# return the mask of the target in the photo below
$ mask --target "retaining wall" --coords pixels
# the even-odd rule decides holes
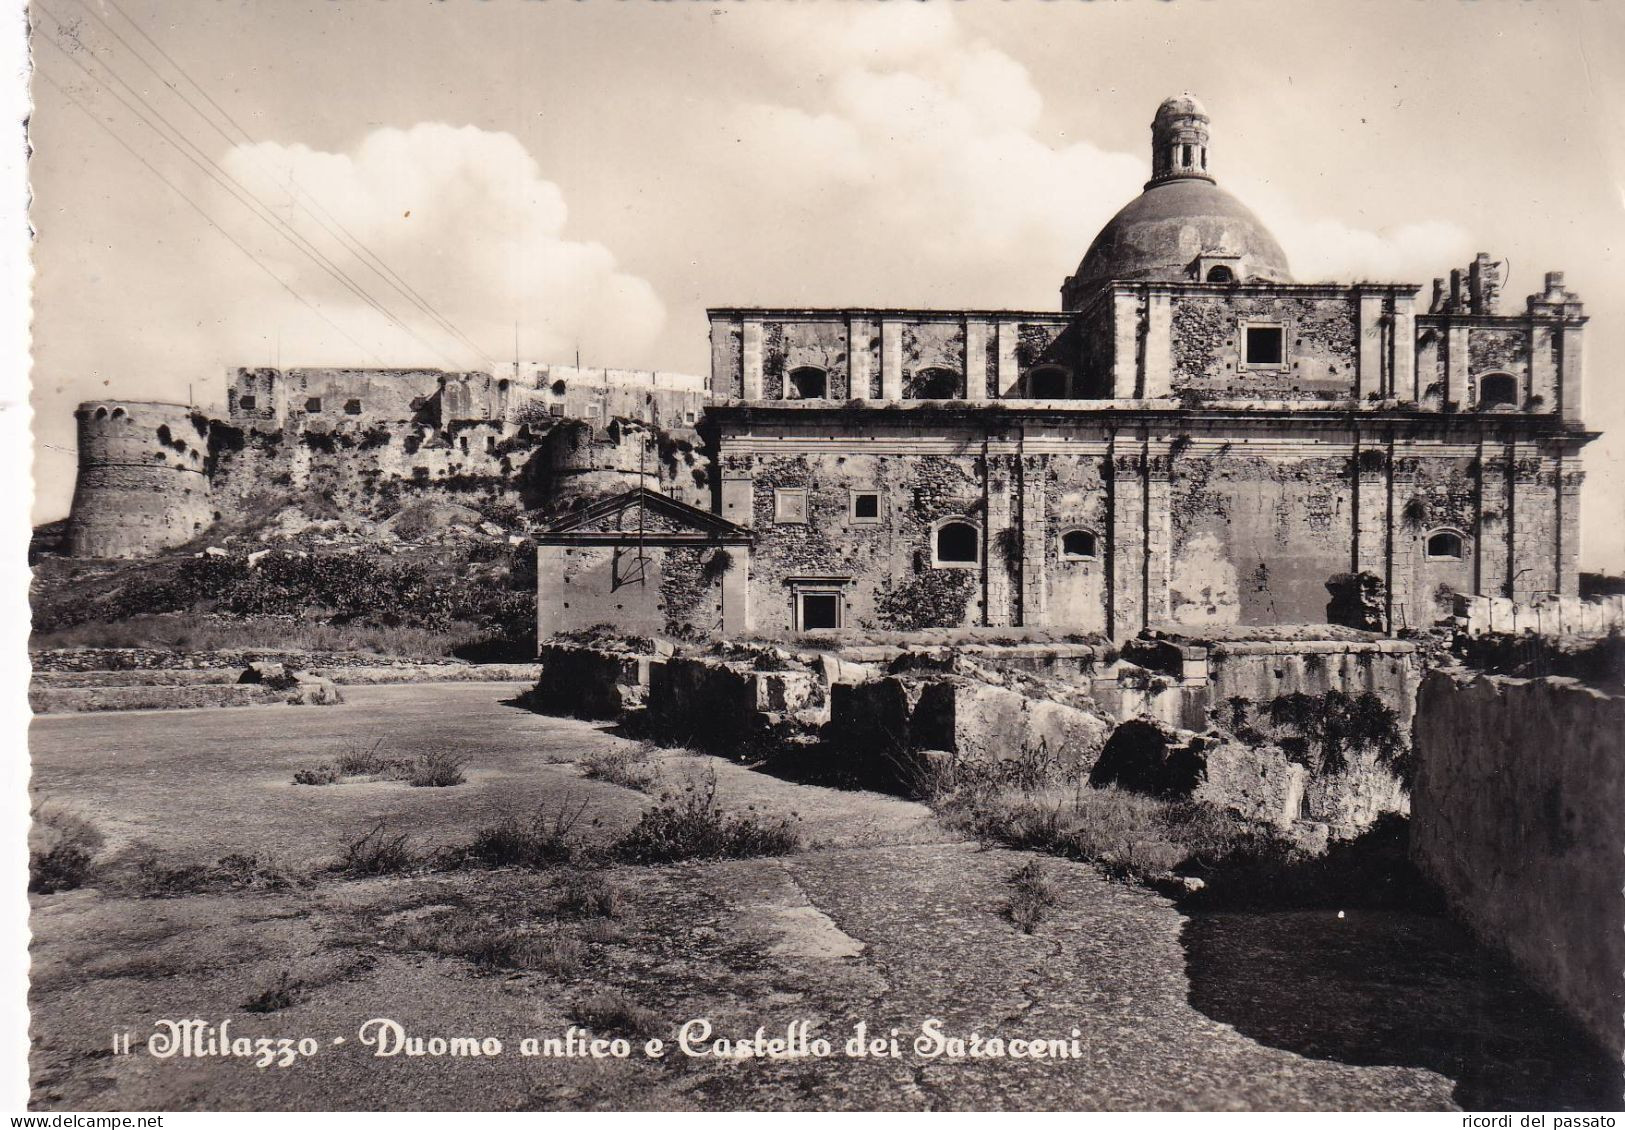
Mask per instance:
[[[1508,954],[1529,977],[1563,1003],[1617,1059],[1625,1052],[1625,895],[1625,698],[1603,694],[1566,678],[1519,679],[1471,674],[1460,669],[1431,671],[1421,685],[1412,737],[1419,768],[1412,798],[1411,853],[1419,868],[1441,888],[1450,907],[1483,941]]]

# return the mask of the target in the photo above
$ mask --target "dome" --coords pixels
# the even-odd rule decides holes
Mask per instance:
[[[1085,254],[1071,285],[1073,289],[1114,279],[1192,282],[1191,264],[1200,257],[1239,258],[1237,278],[1290,283],[1291,275],[1286,256],[1272,235],[1249,209],[1208,179],[1188,178],[1171,180],[1151,186],[1117,213],[1100,231]]]
[[[1152,177],[1139,197],[1120,210],[1095,237],[1076,272],[1063,287],[1063,306],[1076,310],[1095,286],[1111,280],[1197,281],[1201,280],[1291,282],[1290,267],[1279,244],[1251,211],[1216,184],[1209,168],[1209,117],[1200,102],[1187,93],[1163,100],[1152,121]],[[1211,276],[1198,276],[1203,260],[1217,261],[1205,265]]]

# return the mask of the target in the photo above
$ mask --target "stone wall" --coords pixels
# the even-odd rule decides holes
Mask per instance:
[[[1625,595],[1616,595],[1581,600],[1576,597],[1553,597],[1534,603],[1520,603],[1504,598],[1461,595],[1456,598],[1454,611],[1463,630],[1469,635],[1534,633],[1543,636],[1564,636],[1597,639],[1625,630]]]
[[[1422,682],[1413,729],[1418,770],[1413,797],[1411,847],[1414,861],[1441,889],[1453,911],[1486,942],[1508,954],[1532,980],[1565,1004],[1616,1060],[1625,1052],[1625,896],[1625,760],[1620,747],[1625,728],[1625,698],[1603,694],[1565,678],[1524,680],[1436,669]]]
[[[538,638],[610,624],[620,633],[643,635],[676,635],[690,632],[709,633],[722,630],[725,574],[709,564],[722,549],[715,547],[628,543],[623,545],[545,545],[539,548]]]

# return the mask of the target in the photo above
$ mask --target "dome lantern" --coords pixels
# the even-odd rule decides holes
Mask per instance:
[[[1146,188],[1180,178],[1197,178],[1214,182],[1208,171],[1209,117],[1200,103],[1189,93],[1163,100],[1151,124],[1153,175]]]

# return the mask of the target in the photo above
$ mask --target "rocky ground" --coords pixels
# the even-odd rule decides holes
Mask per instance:
[[[1186,914],[1169,899],[1059,859],[1039,861],[1055,904],[1028,935],[1008,920],[1013,875],[1035,857],[969,844],[939,827],[925,807],[880,794],[835,791],[782,780],[716,759],[668,750],[645,765],[655,778],[640,789],[583,776],[583,762],[631,744],[600,727],[532,714],[510,703],[520,684],[346,687],[344,705],[306,711],[281,707],[43,717],[31,729],[35,800],[91,822],[105,837],[93,886],[33,897],[33,1103],[37,1108],[112,1109],[1386,1109],[1618,1107],[1618,1070],[1585,1054],[1547,1007],[1442,919],[1394,913]],[[506,814],[584,805],[580,834],[601,846],[631,827],[662,790],[714,775],[720,799],[732,812],[796,816],[804,850],[780,857],[645,866],[595,861],[544,869],[438,870],[150,897],[130,882],[132,859],[206,863],[236,852],[295,876],[316,873],[382,819],[423,852],[457,843]],[[283,1068],[236,1058],[153,1059],[142,1045],[161,1018],[230,1019],[233,1035],[313,1038],[319,1051]],[[803,1021],[835,1045],[830,1058],[744,1059],[642,1054],[643,1042],[699,1017],[730,1039]],[[373,746],[403,758],[436,751],[466,758],[467,782],[447,789],[365,779],[317,787],[292,784],[295,771]],[[947,1034],[1077,1039],[1077,1057],[1045,1061],[926,1057],[909,1042],[932,1017]],[[412,1036],[499,1036],[507,1050],[497,1058],[374,1056],[358,1037],[369,1018],[393,1018]],[[522,1038],[561,1036],[573,1025],[632,1041],[628,1060],[522,1057]],[[521,968],[433,944],[447,932],[498,926],[546,948]],[[564,913],[564,894],[586,874],[613,894],[610,913]],[[859,1021],[874,1035],[899,1030],[899,1054],[850,1058],[841,1053]],[[132,1033],[132,1055],[113,1054],[113,1032]]]

